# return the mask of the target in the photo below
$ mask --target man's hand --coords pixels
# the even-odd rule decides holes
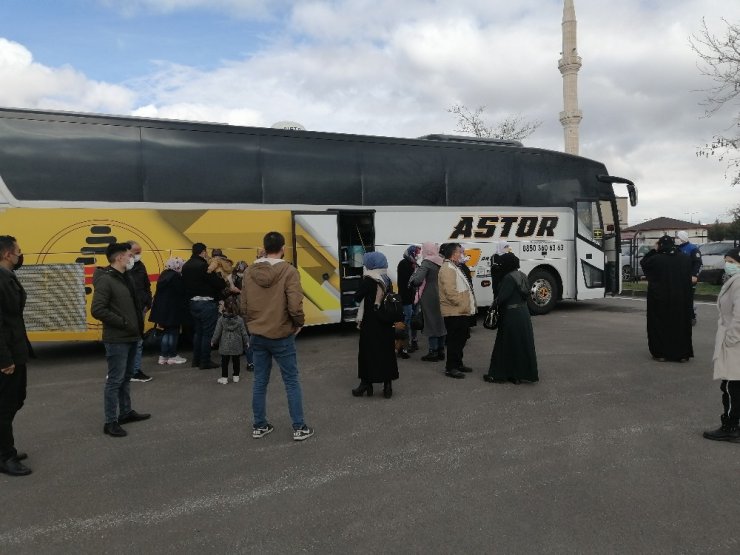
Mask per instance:
[[[15,365],[13,363],[12,365],[6,368],[0,369],[0,372],[7,375],[11,375],[13,374],[15,369]]]
[[[692,276],[691,281],[693,285],[697,284],[698,280],[698,277],[694,276]]]

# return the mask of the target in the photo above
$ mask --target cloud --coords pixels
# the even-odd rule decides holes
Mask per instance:
[[[34,62],[31,52],[20,44],[0,37],[0,105],[14,107],[53,109],[100,112],[122,114],[128,113],[134,105],[135,93],[125,87],[89,79],[80,72],[70,67],[52,68]]]
[[[132,17],[143,12],[166,14],[185,11],[202,10],[225,13],[229,15],[250,19],[264,19],[276,11],[282,5],[288,0],[100,0],[101,4],[114,9],[127,16]]]

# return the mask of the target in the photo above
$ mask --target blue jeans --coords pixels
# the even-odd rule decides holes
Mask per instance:
[[[135,374],[141,372],[141,367],[143,352],[143,339],[137,342],[137,347],[134,362]]]
[[[179,326],[175,327],[165,327],[161,340],[160,356],[167,358],[174,358],[177,354],[177,347],[179,336]]]
[[[135,359],[138,346],[138,341],[123,343],[104,343],[108,368],[104,391],[104,414],[106,423],[117,422],[119,415],[123,416],[131,412],[130,385],[130,380],[135,373]]]
[[[444,348],[445,344],[445,336],[431,336],[428,338],[429,346],[429,351],[437,351]]]
[[[413,313],[413,304],[408,305],[403,305],[404,318],[404,322],[406,326],[406,330],[408,331],[410,341],[417,341],[417,330],[411,328],[411,321]]]
[[[193,318],[193,327],[194,331],[193,342],[193,363],[201,365],[212,363],[210,356],[211,352],[210,344],[218,319],[218,303],[214,301],[190,301],[190,311]]]
[[[295,339],[293,335],[280,339],[271,339],[257,335],[252,335],[251,340],[254,356],[255,367],[254,372],[253,397],[252,402],[255,428],[267,425],[266,408],[266,392],[269,381],[273,357],[276,361],[280,369],[287,396],[289,412],[292,420],[293,430],[304,427],[304,420],[302,404],[302,395],[298,372]]]

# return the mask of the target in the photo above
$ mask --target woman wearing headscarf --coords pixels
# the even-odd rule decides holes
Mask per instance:
[[[160,275],[158,279],[149,320],[163,329],[160,352],[158,361],[159,365],[170,364],[182,364],[186,362],[185,358],[178,356],[177,349],[180,328],[186,316],[187,310],[187,301],[184,283],[181,275],[184,259],[177,257],[170,257],[165,264],[165,269]]]
[[[452,378],[460,379],[465,377],[464,372],[472,372],[472,369],[463,364],[463,351],[470,334],[470,317],[477,311],[476,303],[471,283],[459,266],[463,250],[459,244],[453,243],[443,245],[442,252],[444,262],[438,274],[441,311],[447,333],[447,355],[445,375]]]
[[[691,316],[692,297],[691,292],[692,260],[677,249],[672,237],[665,235],[658,240],[655,248],[647,253],[640,263],[648,281],[647,302],[647,327],[649,351],[656,361],[686,361],[693,356]]]
[[[355,294],[355,301],[360,303],[357,318],[360,333],[358,359],[358,376],[361,381],[358,387],[352,390],[353,395],[359,397],[366,393],[371,397],[373,393],[373,383],[384,383],[384,396],[389,399],[392,395],[391,381],[399,378],[395,347],[395,331],[393,325],[382,321],[377,317],[376,308],[382,300],[384,292],[392,285],[387,273],[388,264],[386,258],[381,252],[371,252],[364,255],[364,276]]]
[[[532,324],[527,301],[530,294],[530,286],[527,276],[519,270],[519,259],[512,253],[505,253],[499,256],[500,269],[502,276],[498,294],[495,300],[499,310],[499,324],[488,373],[484,376],[484,380],[491,383],[511,382],[517,384],[524,382],[538,382],[538,369]]]
[[[428,355],[422,356],[420,360],[432,362],[445,360],[444,342],[446,333],[444,322],[441,312],[438,284],[438,276],[443,260],[439,253],[439,244],[431,242],[424,242],[421,249],[423,260],[411,278],[410,284],[418,289],[418,295],[422,310],[424,325],[422,333],[428,337],[429,345]]]
[[[403,303],[404,315],[404,321],[408,335],[408,346],[400,349],[398,355],[402,358],[409,358],[408,353],[414,352],[418,350],[417,331],[411,328],[411,321],[413,313],[415,291],[409,284],[411,277],[418,267],[417,258],[421,250],[419,246],[415,245],[410,245],[405,251],[402,260],[398,263],[397,270],[397,278],[399,294]]]
[[[715,380],[721,380],[720,388],[722,392],[723,413],[721,417],[721,425],[718,429],[704,432],[704,437],[708,439],[740,443],[740,251],[736,248],[729,251],[725,256],[725,272],[728,277],[718,296],[717,303],[719,315],[713,358]]]
[[[500,282],[503,276],[501,272],[500,257],[505,254],[511,252],[511,248],[508,242],[504,241],[496,242],[496,251],[490,260],[491,264],[491,285],[494,297],[497,295]]]

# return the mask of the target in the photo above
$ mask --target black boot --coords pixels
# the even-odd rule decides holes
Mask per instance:
[[[721,417],[722,425],[718,428],[714,430],[708,430],[703,433],[703,437],[707,439],[719,441],[740,442],[740,428],[737,423],[731,424],[728,417],[724,413]]]
[[[432,350],[430,350],[427,355],[422,356],[420,360],[430,362],[435,362],[440,361],[440,359],[438,355],[438,351]]]
[[[410,356],[405,348],[400,348],[397,354],[398,358],[404,359],[408,359],[411,357]]]
[[[352,390],[352,395],[356,397],[360,397],[367,392],[367,397],[373,396],[373,387],[371,383],[363,381],[362,380],[358,387]]]
[[[439,361],[444,361],[445,359],[445,350],[444,348],[440,348],[437,352]]]
[[[407,347],[407,352],[410,353],[416,352],[418,349],[418,343],[415,339],[410,342],[408,349]]]
[[[390,381],[385,381],[384,384],[383,394],[386,399],[390,399],[392,396],[392,386]]]

